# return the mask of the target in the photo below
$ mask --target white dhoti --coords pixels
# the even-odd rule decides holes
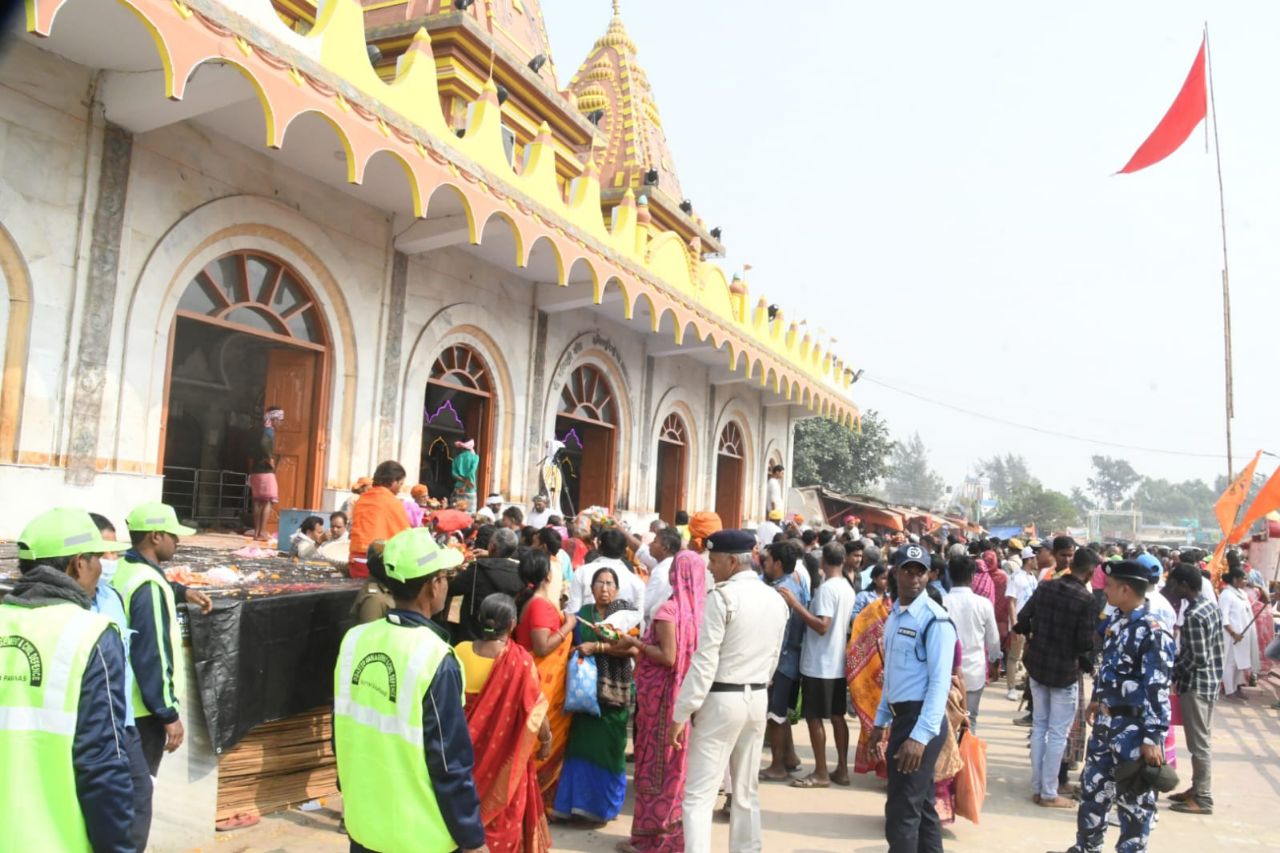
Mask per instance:
[[[762,850],[760,809],[758,794],[758,774],[761,758],[761,745],[766,723],[767,690],[745,690],[741,692],[714,692],[708,694],[691,727],[688,743],[689,754],[683,818],[686,851],[693,853],[711,853],[712,814],[726,766],[732,778],[732,796],[729,851],[758,851]]]

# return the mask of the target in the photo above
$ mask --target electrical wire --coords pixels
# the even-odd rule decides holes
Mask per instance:
[[[864,376],[861,380],[923,402],[973,417],[1010,427],[1059,438],[1095,445],[1127,450],[1184,457],[1215,459],[1226,459],[1226,454],[1205,453],[1148,447],[1092,438],[1009,420],[925,396],[918,393],[894,386],[870,376]],[[1263,450],[1263,455],[1276,457],[1280,455]]]

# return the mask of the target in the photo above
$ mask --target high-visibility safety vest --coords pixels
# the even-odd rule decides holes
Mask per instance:
[[[352,628],[343,638],[335,671],[334,730],[338,772],[343,791],[345,823],[349,836],[367,848],[382,853],[447,853],[458,848],[442,817],[427,769],[423,738],[422,702],[442,661],[454,652],[430,628],[398,626],[384,619]]]
[[[0,603],[0,791],[0,824],[5,850],[92,851],[79,803],[73,766],[73,749],[82,681],[93,650],[105,631],[112,630],[111,620],[69,602],[35,608]]]
[[[167,611],[169,626],[169,645],[163,643],[165,615],[159,607],[153,607],[154,625],[153,629],[160,644],[160,655],[162,674],[172,666],[172,681],[162,675],[165,707],[177,708],[180,704],[178,697],[185,694],[185,672],[180,629],[177,620],[176,601],[171,587],[165,578],[152,567],[144,563],[121,558],[111,582],[123,599],[126,612],[132,620],[132,597],[137,593],[152,594],[149,584],[158,590]],[[138,678],[132,680],[132,705],[136,719],[154,714],[143,700]],[[132,630],[137,631],[140,626],[129,624]]]

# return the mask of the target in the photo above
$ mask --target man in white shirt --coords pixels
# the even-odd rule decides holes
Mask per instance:
[[[1014,624],[1021,609],[1031,598],[1038,582],[1034,572],[1035,552],[1029,547],[1023,547],[1017,569],[1009,572],[1009,582],[1006,590],[1010,617],[1010,625]],[[1010,645],[1008,653],[1006,678],[1007,698],[1011,701],[1018,701],[1022,695],[1016,690],[1016,685],[1021,676],[1020,669],[1026,641],[1025,635],[1010,631]]]
[[[794,780],[791,786],[803,788],[829,787],[832,781],[840,785],[849,785],[847,758],[849,734],[846,718],[848,691],[846,679],[845,653],[855,600],[854,588],[841,577],[846,553],[842,544],[832,541],[823,547],[821,560],[824,582],[819,586],[807,608],[787,589],[778,586],[778,593],[806,625],[799,665],[801,679],[802,711],[808,725],[815,762],[814,772],[808,777]],[[834,773],[828,773],[824,724],[825,719],[831,720],[837,755],[837,766]]]
[[[533,498],[533,508],[528,514],[525,520],[526,525],[540,529],[546,526],[551,515],[551,512],[548,505],[548,499],[546,495],[540,494]]]
[[[599,556],[595,561],[584,565],[576,571],[570,586],[565,612],[574,615],[588,602],[594,603],[594,596],[591,590],[592,577],[599,569],[608,567],[618,574],[619,585],[618,598],[632,603],[641,615],[646,613],[644,584],[622,558],[626,552],[626,535],[618,528],[609,528],[601,532],[597,540]]]
[[[761,548],[773,543],[776,536],[783,532],[781,527],[778,522],[782,520],[782,514],[781,510],[770,510],[767,515],[767,519],[757,527],[756,534],[757,542]]]
[[[766,511],[771,512],[775,510],[781,513],[784,509],[782,487],[782,480],[785,468],[780,464],[776,464],[770,469],[767,483],[766,506]]]
[[[672,589],[669,580],[670,569],[674,556],[680,551],[681,541],[679,532],[674,527],[666,527],[657,531],[647,548],[651,558],[658,561],[651,569],[644,593],[646,623],[651,621],[658,608],[671,597]]]
[[[999,660],[1001,652],[1000,642],[993,603],[984,596],[975,595],[971,588],[976,567],[972,558],[966,555],[950,559],[948,567],[952,582],[952,590],[944,596],[944,604],[956,629],[962,652],[961,674],[964,681],[971,728],[976,731],[976,722],[983,690],[986,684],[989,663]]]

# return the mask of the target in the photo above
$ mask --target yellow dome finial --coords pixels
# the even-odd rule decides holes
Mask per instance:
[[[620,16],[620,0],[612,0],[612,7],[614,16]]]

